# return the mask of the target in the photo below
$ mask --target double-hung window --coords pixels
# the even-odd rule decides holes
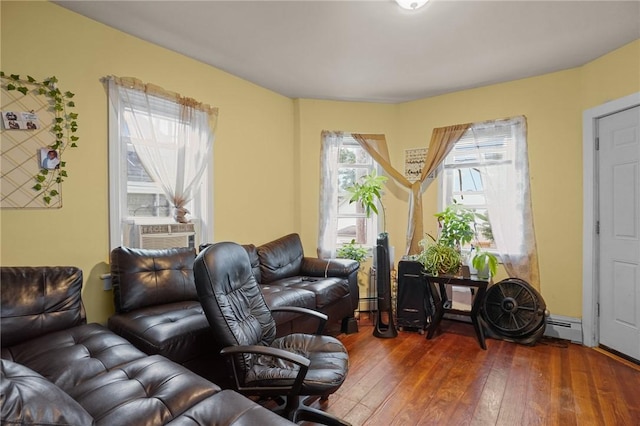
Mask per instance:
[[[212,240],[212,224],[213,212],[211,188],[213,169],[213,130],[209,125],[209,111],[190,108],[186,113],[184,105],[168,96],[156,95],[134,85],[130,87],[114,77],[106,80],[109,87],[110,110],[109,117],[110,232],[110,247],[114,248],[123,245],[131,247],[144,247],[142,233],[146,232],[155,233],[151,237],[167,236],[164,243],[168,246],[188,245],[194,246],[198,243]],[[158,238],[149,238],[151,248],[158,248]],[[182,234],[189,235],[188,239],[172,238]]]
[[[442,203],[444,207],[454,203],[461,205],[476,213],[476,238],[472,243],[487,247],[495,248],[495,243],[490,225],[488,221],[489,217],[487,199],[483,182],[482,169],[499,164],[512,166],[513,163],[508,152],[513,141],[503,135],[487,138],[482,138],[478,140],[474,137],[474,132],[471,128],[461,138],[444,160],[442,184]]]
[[[454,202],[476,212],[476,237],[472,244],[502,252],[522,252],[524,245],[525,221],[527,216],[524,211],[525,193],[528,197],[528,176],[526,164],[526,122],[523,116],[510,119],[498,120],[474,124],[466,131],[444,160],[441,184],[441,202],[443,208]]]
[[[378,231],[378,215],[373,214],[367,217],[360,203],[350,203],[350,196],[347,189],[377,167],[373,159],[349,133],[324,132],[322,140],[321,189],[319,253],[323,257],[334,257],[336,249],[352,240],[366,247],[375,247]]]

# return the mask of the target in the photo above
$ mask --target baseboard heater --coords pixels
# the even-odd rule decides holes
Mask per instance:
[[[556,315],[550,315],[546,320],[546,327],[544,335],[550,337],[558,338],[581,344],[583,343],[581,319]]]

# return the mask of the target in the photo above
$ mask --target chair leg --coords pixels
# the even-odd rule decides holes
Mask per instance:
[[[305,404],[311,403],[319,397],[315,396],[309,396],[303,399],[299,396],[292,396],[290,395],[286,397],[286,403],[283,410],[280,410],[279,414],[294,423],[305,422],[309,422],[331,426],[351,426],[351,424],[333,415],[316,408],[311,407]],[[327,399],[329,395],[322,395],[320,399]]]
[[[295,413],[294,417],[290,420],[296,423],[303,421],[311,422],[329,426],[351,426],[351,424],[332,415],[323,411],[303,405]]]

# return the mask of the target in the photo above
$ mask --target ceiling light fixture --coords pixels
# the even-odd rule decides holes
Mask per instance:
[[[428,1],[429,0],[395,0],[398,5],[403,8],[409,10],[416,10],[421,7],[425,5]]]

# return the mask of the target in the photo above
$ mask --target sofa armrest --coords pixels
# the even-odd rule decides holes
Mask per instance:
[[[350,274],[359,269],[360,264],[356,261],[348,259],[324,259],[308,257],[304,257],[301,266],[301,274],[303,275],[315,277],[335,277],[348,278]]]

